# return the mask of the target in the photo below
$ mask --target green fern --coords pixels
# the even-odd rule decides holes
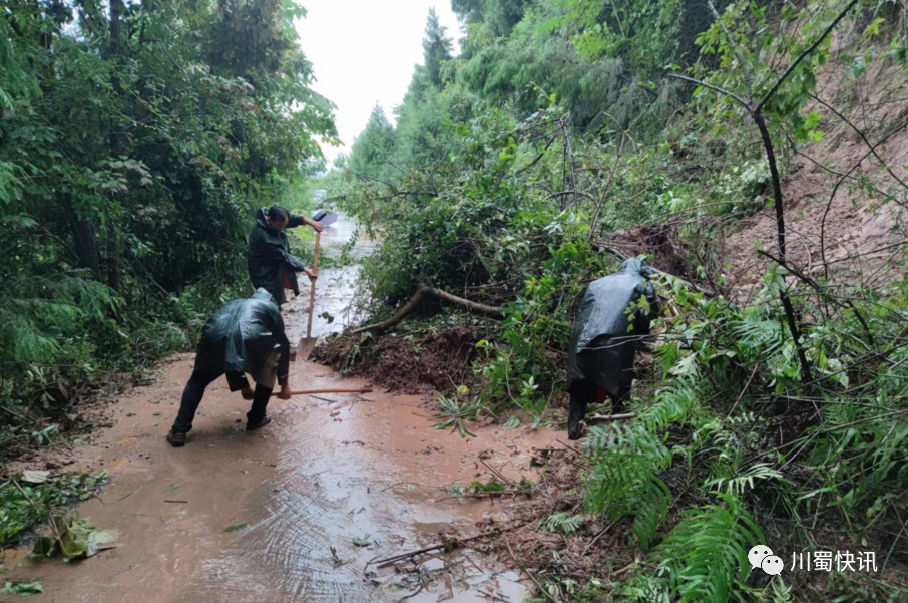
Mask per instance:
[[[757,463],[742,474],[730,478],[720,477],[709,480],[705,483],[705,488],[719,490],[735,496],[742,496],[747,491],[753,489],[755,480],[771,481],[775,480],[780,481],[784,481],[784,477],[780,472],[769,465],[764,463]]]
[[[734,593],[737,584],[745,582],[749,576],[750,566],[747,556],[749,549],[756,544],[764,541],[761,530],[734,496],[716,492],[722,504],[686,511],[682,520],[656,549],[652,558],[659,563],[659,569],[666,575],[673,590],[680,594],[682,602],[711,603],[727,603]]]
[[[777,576],[771,581],[771,603],[794,603],[795,600],[792,594],[792,587],[784,582],[781,577]]]
[[[120,306],[122,301],[105,285],[81,277],[77,274],[59,274],[52,278],[38,278],[15,282],[6,295],[0,295],[0,340],[7,355],[15,362],[26,364],[34,362],[52,362],[60,349],[59,339],[63,336],[84,331],[85,321],[89,319],[103,320],[107,312]]]
[[[760,307],[747,309],[741,319],[732,323],[732,330],[736,336],[739,347],[746,351],[750,351],[757,357],[769,357],[779,352],[784,344],[782,328],[778,319],[769,315]]]
[[[579,529],[583,522],[583,517],[578,515],[574,515],[564,512],[557,512],[544,519],[539,527],[546,532],[555,532],[560,531],[567,535],[573,534]]]
[[[641,425],[592,426],[586,447],[592,467],[587,477],[585,500],[587,510],[593,513],[605,512],[610,522],[625,516],[634,516],[632,531],[643,548],[649,548],[652,544],[657,530],[664,520],[671,505],[671,494],[657,474],[669,465],[671,457],[668,451],[658,438]]]
[[[651,406],[639,412],[636,421],[642,423],[650,432],[660,432],[670,423],[685,420],[700,407],[699,393],[691,381],[682,379],[676,379],[668,386],[658,391],[656,395],[656,402]]]

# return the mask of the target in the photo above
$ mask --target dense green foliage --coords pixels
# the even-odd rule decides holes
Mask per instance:
[[[321,156],[316,137],[331,141],[336,137],[331,103],[311,90],[312,66],[300,50],[294,23],[305,10],[282,0],[145,0],[138,2],[83,0],[6,1],[0,13],[0,313],[0,398],[5,406],[25,405],[19,413],[5,411],[3,419],[71,403],[69,382],[96,379],[102,370],[129,368],[189,342],[183,328],[227,298],[248,291],[244,243],[256,208],[276,201],[298,207],[306,176],[318,169],[312,162]]]
[[[0,484],[0,546],[6,546],[15,542],[18,535],[35,524],[46,521],[54,510],[62,508],[77,502],[86,500],[103,485],[107,477],[107,472],[103,471],[95,475],[83,474],[63,474],[37,484],[16,481],[11,478]]]
[[[903,600],[907,593],[895,578],[908,561],[904,492],[908,484],[908,394],[903,363],[908,290],[904,279],[871,288],[852,273],[833,271],[823,246],[813,265],[798,265],[771,236],[758,268],[734,266],[723,245],[745,216],[777,208],[767,151],[772,150],[782,177],[793,171],[795,157],[836,130],[877,140],[905,128],[904,115],[886,123],[844,123],[840,113],[817,106],[814,94],[840,99],[827,87],[842,86],[844,98],[864,85],[871,62],[880,71],[904,63],[906,15],[891,2],[717,3],[716,16],[707,2],[457,0],[451,4],[465,25],[460,54],[445,62],[440,83],[418,66],[393,128],[374,118],[349,158],[359,169],[335,172],[328,180],[334,200],[384,234],[383,246],[363,268],[364,308],[383,316],[424,283],[503,309],[498,323],[443,307],[430,325],[463,324],[482,333],[469,397],[441,409],[445,416],[494,414],[512,428],[518,417],[536,424],[554,421],[551,409],[564,400],[564,358],[572,318],[586,283],[616,267],[615,248],[643,249],[666,274],[657,280],[662,316],[655,324],[652,367],[635,385],[633,421],[591,428],[584,446],[582,502],[588,516],[623,525],[638,560],[620,582],[591,581],[582,590],[558,561],[549,569],[548,600],[570,600],[580,592],[606,600],[670,601],[793,600]],[[872,550],[887,562],[876,574],[784,575],[770,583],[749,571],[745,553],[759,541],[784,554],[821,550]],[[884,204],[904,204],[905,185],[888,169],[853,177],[851,197],[872,196]],[[582,523],[575,515],[558,507],[540,529],[572,535]],[[842,173],[815,160],[830,176],[829,190],[843,185]],[[414,318],[408,328],[412,336],[425,324]],[[905,266],[901,250],[892,262]]]

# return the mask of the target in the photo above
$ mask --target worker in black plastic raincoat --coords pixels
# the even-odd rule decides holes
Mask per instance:
[[[618,412],[629,395],[634,375],[634,360],[638,342],[649,333],[651,319],[655,316],[656,293],[647,278],[654,272],[639,259],[632,258],[624,261],[617,273],[596,280],[589,284],[574,322],[569,350],[568,371],[570,402],[568,424],[568,439],[579,439],[588,403],[594,401],[603,402],[607,394],[611,398],[613,411]]]
[[[251,298],[231,301],[220,308],[206,323],[198,349],[192,374],[183,392],[179,412],[166,439],[174,446],[183,446],[206,387],[221,375],[225,373],[231,392],[241,390],[244,398],[253,400],[252,408],[247,415],[247,430],[254,430],[271,422],[271,417],[265,412],[277,380],[281,386],[280,398],[289,400],[291,393],[288,379],[290,356],[290,348],[281,313],[271,294],[263,288],[259,288]],[[256,383],[256,389],[252,390],[245,374],[251,374]]]
[[[297,277],[297,272],[305,272],[311,280],[315,280],[317,275],[291,254],[285,229],[308,225],[318,232],[322,232],[322,225],[308,217],[291,213],[281,206],[275,206],[269,209],[261,208],[258,214],[255,226],[250,236],[247,256],[249,273],[254,287],[267,289],[280,307],[285,301],[284,289],[292,289],[297,296],[300,292]]]

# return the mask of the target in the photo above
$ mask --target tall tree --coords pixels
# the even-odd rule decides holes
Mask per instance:
[[[446,36],[447,28],[440,24],[435,9],[431,8],[429,12],[423,43],[424,55],[424,63],[430,79],[437,87],[442,85],[442,64],[452,58],[451,52],[453,45],[451,39]]]
[[[395,151],[396,143],[396,137],[394,127],[389,120],[382,107],[377,102],[372,111],[365,129],[357,138],[353,145],[349,163],[350,169],[358,175],[370,178],[383,178],[388,171],[388,163]]]

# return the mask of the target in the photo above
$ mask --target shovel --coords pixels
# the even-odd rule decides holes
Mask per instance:
[[[308,317],[307,332],[306,337],[300,339],[296,352],[296,356],[306,360],[311,356],[312,351],[316,344],[318,338],[313,338],[311,334],[314,310],[316,280],[312,280],[311,285]],[[318,265],[320,241],[321,233],[317,233],[314,256],[313,271],[317,276],[318,272]]]
[[[299,345],[291,354],[291,360],[294,361],[299,357],[305,360],[309,358],[318,339],[311,336],[315,298],[315,288],[316,280],[311,282],[310,300],[308,318],[307,333],[306,337],[300,339]],[[311,217],[315,221],[320,222],[324,227],[333,224],[339,217],[337,213],[324,209],[320,209]],[[318,264],[321,233],[317,233],[314,254],[313,271],[317,276],[318,272]]]

